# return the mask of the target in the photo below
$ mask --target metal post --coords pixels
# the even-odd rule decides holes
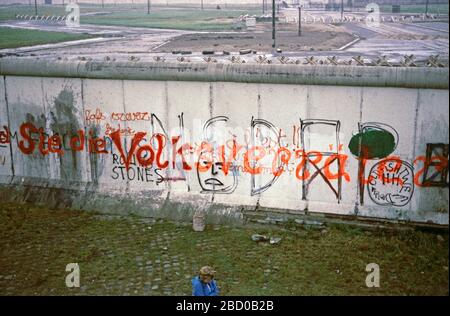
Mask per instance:
[[[147,0],[147,14],[150,14],[150,0]]]
[[[302,18],[301,6],[298,7],[299,15],[299,23],[298,36],[301,36],[302,34],[302,23],[301,16]]]
[[[429,0],[426,1],[425,15],[428,16],[428,10]]]
[[[102,8],[104,8],[104,0],[102,0]]]
[[[203,0],[201,0],[201,10],[205,9],[204,8]]]
[[[33,1],[35,2],[35,14],[37,17],[38,12],[37,14],[38,11],[37,10],[37,0]]]
[[[343,20],[344,6],[344,0],[341,0],[341,23]]]
[[[272,0],[272,34],[273,44],[272,44],[274,55],[276,52],[276,13],[275,0]]]

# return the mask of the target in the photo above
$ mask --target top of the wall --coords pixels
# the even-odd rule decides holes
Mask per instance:
[[[0,75],[79,78],[178,81],[223,82],[234,82],[257,83],[319,85],[389,87],[436,89],[449,89],[449,68],[410,67],[369,67],[318,65],[265,65],[255,64],[181,63],[155,62],[62,61],[52,61],[36,59],[12,58],[2,58],[0,62]]]

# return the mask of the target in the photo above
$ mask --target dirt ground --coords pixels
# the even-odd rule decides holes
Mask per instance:
[[[259,52],[270,52],[272,49],[272,37],[271,26],[267,24],[245,32],[213,33],[199,33],[179,36],[154,51],[167,53],[180,50],[199,52],[206,50],[213,50],[217,52],[225,51],[234,52],[244,49],[248,49],[255,50]],[[291,52],[318,50],[316,51],[337,49],[350,42],[354,39],[353,35],[346,33],[340,26],[324,25],[304,25],[302,28],[302,36],[298,36],[298,28],[294,25],[286,25],[277,27],[277,48]]]

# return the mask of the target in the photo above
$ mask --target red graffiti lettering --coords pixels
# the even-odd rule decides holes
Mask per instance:
[[[6,144],[10,143],[10,141],[9,130],[7,126],[3,126],[4,130],[5,131],[0,131],[0,144]]]
[[[413,165],[416,165],[416,163],[421,162],[423,162],[423,167],[416,172],[414,176],[414,182],[416,186],[422,187],[422,183],[420,180],[420,178],[425,171],[426,167],[426,157],[424,156],[419,156],[413,161]]]
[[[261,166],[257,167],[253,167],[250,165],[250,161],[254,161],[256,166],[258,160],[262,159],[266,154],[266,153],[263,147],[259,146],[255,146],[251,148],[244,154],[244,170],[245,172],[249,172],[251,174],[260,174],[262,170]],[[255,153],[256,152],[259,154],[255,155]]]
[[[62,140],[60,136],[58,135],[54,135],[50,137],[49,138],[48,147],[50,152],[52,153],[56,153],[60,155],[63,155],[62,146]]]
[[[126,155],[125,154],[124,147],[123,149],[120,135],[120,131],[115,131],[110,135],[113,142],[117,148],[124,162],[125,166],[127,170],[129,169],[132,158],[137,147],[141,140],[145,137],[146,133],[142,132],[136,133],[132,140],[132,143],[130,149]]]
[[[38,147],[41,154],[45,156],[46,155],[49,153],[49,149],[45,147],[46,143],[48,146],[48,144],[46,141],[46,135],[43,129],[44,128],[39,128],[39,143]]]
[[[156,139],[158,143],[158,150],[156,156],[156,163],[158,167],[159,168],[164,169],[168,167],[169,162],[167,159],[165,162],[161,162],[161,157],[163,153],[163,150],[165,146],[165,143],[166,137],[162,134],[157,133],[159,134],[154,134],[151,139],[156,138]]]
[[[284,147],[282,147],[278,149],[277,153],[272,162],[272,172],[276,177],[281,176],[281,175],[284,171],[283,165],[287,165],[288,164],[291,157],[291,151]],[[277,166],[278,158],[279,158],[281,162],[281,166]]]
[[[77,135],[72,136],[71,140],[70,141],[70,148],[74,151],[80,151],[84,150],[85,140],[85,134],[83,130],[79,130],[78,132],[77,130]]]
[[[225,157],[225,146],[223,145],[219,147],[219,153],[220,161],[222,164],[222,170],[226,176],[227,175],[228,175],[229,170],[232,163],[236,158],[238,154],[238,152],[245,146],[238,145],[236,141],[233,138],[232,143],[231,152],[228,156],[228,158]]]
[[[107,154],[108,152],[106,149],[106,143],[105,139],[97,137],[92,136],[92,132],[91,134],[91,138],[89,140],[88,144],[89,148],[88,149],[90,153],[97,154]]]
[[[123,113],[118,113],[114,112],[110,115],[112,120],[121,121],[150,121],[151,117],[149,113],[147,112],[135,112],[129,113],[131,112]]]
[[[427,168],[432,164],[433,164],[436,170],[436,171],[441,172],[447,168],[448,168],[448,158],[443,156],[437,155],[431,157],[429,162],[427,164],[427,161],[426,156],[418,156],[413,162],[414,166],[415,165],[419,162],[423,162],[423,166],[415,173],[414,178],[414,184],[419,187],[428,187],[429,185],[423,183],[420,179]]]
[[[206,142],[202,142],[202,143],[199,147],[200,152],[198,162],[196,163],[196,167],[199,173],[200,172],[206,172],[211,168],[213,159],[212,160],[213,153],[213,149],[212,145]]]
[[[116,131],[119,131],[121,135],[126,136],[132,136],[135,134],[135,130],[129,127],[122,127],[120,126],[122,125],[118,124],[117,128],[116,128],[112,126],[108,123],[106,123],[105,126],[105,136],[109,136],[112,133]]]
[[[153,164],[155,156],[153,149],[150,145],[144,145],[137,150],[136,155],[139,164],[143,167],[149,167]],[[142,155],[146,153],[147,154],[148,154],[148,158],[146,158],[147,155]]]
[[[310,177],[310,173],[307,167],[306,167],[308,162],[314,165],[317,165],[322,159],[323,154],[317,151],[311,151],[307,153],[304,152],[306,151],[301,150],[297,150],[296,153],[296,157],[302,159],[300,163],[297,165],[296,170],[296,175],[297,179],[302,180],[306,180]],[[309,157],[311,156],[315,158],[311,160]]]
[[[85,110],[85,121],[90,124],[100,124],[101,122],[102,121],[107,119],[101,110],[97,108],[95,111],[87,110]]]
[[[174,136],[176,137],[172,137],[172,163],[174,170],[176,166],[176,155],[180,155],[182,160],[183,170],[192,170],[192,167],[188,165],[185,159],[184,155],[184,151],[191,151],[193,147],[189,144],[185,144],[181,146],[177,151],[176,146],[176,145],[181,137],[182,136]]]
[[[348,156],[346,155],[339,154],[335,154],[328,157],[325,162],[324,173],[325,177],[329,180],[333,180],[338,179],[343,177],[347,182],[350,182],[350,176],[345,170],[345,165],[348,158]],[[330,167],[332,163],[333,161],[337,159],[340,167],[338,172],[334,174],[330,171]]]
[[[25,140],[21,140],[18,145],[19,148],[23,153],[28,155],[33,153],[35,146],[34,140],[31,137],[31,133],[37,133],[40,131],[31,123],[23,123],[20,127],[19,132],[20,130],[20,134],[24,139]]]

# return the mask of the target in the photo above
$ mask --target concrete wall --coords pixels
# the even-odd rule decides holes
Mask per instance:
[[[189,64],[149,63],[47,62],[36,60],[0,59],[0,178],[2,199],[45,203],[56,206],[99,210],[112,213],[136,213],[142,215],[189,219],[196,209],[206,210],[214,222],[240,222],[244,210],[278,210],[291,214],[317,213],[434,223],[448,225],[449,191],[447,184],[449,131],[448,114],[448,69],[326,66]],[[226,143],[225,158],[230,161],[228,174],[224,173],[219,148]],[[129,166],[121,158],[119,147],[124,147],[124,156],[131,152]],[[239,146],[233,160],[233,138]],[[142,167],[142,163],[151,157],[153,164]],[[84,132],[85,146],[80,146],[80,134]],[[215,148],[211,152],[201,142]],[[140,165],[135,156],[143,157]]]

